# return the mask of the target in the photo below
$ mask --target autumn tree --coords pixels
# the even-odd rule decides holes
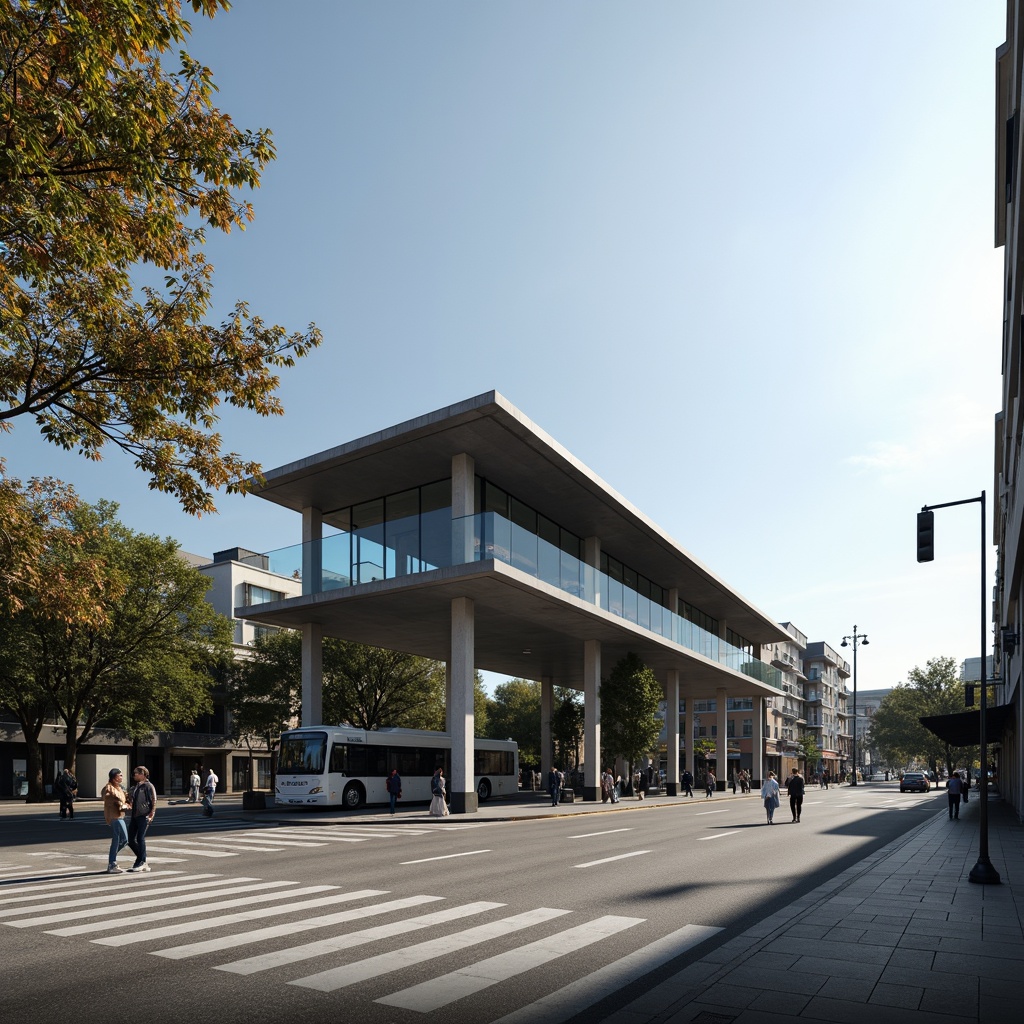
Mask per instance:
[[[102,728],[138,741],[179,721],[190,721],[209,706],[214,674],[230,654],[230,621],[215,612],[205,598],[210,581],[181,558],[175,541],[133,532],[117,520],[115,503],[101,502],[93,506],[80,504],[67,513],[72,542],[59,531],[51,538],[44,555],[45,573],[74,580],[77,561],[100,567],[103,589],[97,600],[98,614],[71,618],[53,611],[44,600],[29,600],[21,611],[0,623],[4,648],[18,653],[0,673],[0,702],[14,709],[27,739],[29,763],[41,765],[37,725],[40,714],[54,714],[65,724],[65,764],[74,771],[78,748]],[[30,799],[43,799],[42,778],[30,773]]]
[[[0,368],[0,430],[27,416],[53,444],[97,460],[108,443],[126,452],[150,478],[150,487],[174,494],[188,513],[213,511],[212,490],[242,491],[260,466],[222,448],[215,428],[222,403],[267,416],[281,414],[277,373],[321,343],[315,325],[295,334],[265,322],[240,300],[221,323],[211,323],[213,269],[203,253],[206,230],[243,229],[254,214],[237,190],[259,187],[262,171],[275,155],[269,131],[240,129],[214,103],[213,75],[181,49],[192,29],[179,0],[37,0],[0,4]],[[208,18],[229,7],[226,0],[189,0],[192,10]]]
[[[659,703],[663,698],[663,690],[652,672],[635,653],[630,652],[614,666],[608,678],[602,681],[600,691],[602,726],[602,745],[610,754],[623,756],[632,766],[658,746],[662,724],[658,715]]]

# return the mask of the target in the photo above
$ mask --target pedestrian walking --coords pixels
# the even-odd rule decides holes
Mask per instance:
[[[557,806],[560,802],[562,783],[562,775],[558,768],[553,766],[548,774],[548,791],[552,801],[552,806]]]
[[[610,768],[606,768],[601,776],[601,786],[602,802],[606,803],[610,800],[614,802],[614,777]]]
[[[684,770],[682,774],[681,781],[684,795],[690,798],[694,797],[692,788],[693,784],[693,774],[688,770]]]
[[[634,792],[639,800],[644,800],[647,792],[647,774],[638,768],[634,773],[633,777],[634,787]]]
[[[779,807],[780,801],[780,788],[777,782],[773,771],[769,771],[768,775],[761,789],[761,795],[766,812],[768,825],[772,825],[775,810]]]
[[[800,822],[802,807],[805,791],[805,782],[798,770],[794,768],[790,777],[786,782],[786,788],[788,794],[793,823]]]
[[[193,768],[190,776],[188,802],[198,802],[201,783],[201,778],[196,768]]]
[[[949,815],[949,820],[959,819],[959,814],[963,785],[959,775],[955,773],[949,777],[946,783]]]
[[[127,835],[128,845],[136,857],[130,872],[149,872],[151,869],[147,862],[146,839],[148,828],[154,819],[157,800],[156,790],[149,778],[149,771],[145,766],[139,766],[133,770],[133,787],[130,793],[131,814],[128,822]]]
[[[203,804],[204,810],[204,816],[210,817],[214,814],[213,803],[217,786],[219,782],[219,778],[211,767],[205,783]]]
[[[389,795],[390,809],[390,815],[396,814],[396,803],[402,794],[402,781],[397,768],[393,768],[390,774],[386,781],[386,788]]]
[[[431,785],[432,799],[429,812],[431,816],[443,817],[450,815],[446,800],[445,781],[442,768],[437,768],[432,778]]]
[[[77,795],[77,780],[66,766],[55,780],[55,786],[60,803],[60,819],[74,819],[74,802]]]
[[[716,789],[717,780],[713,772],[709,769],[707,773],[706,784],[706,799],[711,799],[713,796]]]
[[[127,828],[124,819],[125,810],[130,809],[128,796],[123,787],[123,774],[120,769],[112,768],[108,774],[108,783],[101,789],[105,822],[111,827],[112,835],[109,851],[107,873],[116,874],[125,872],[117,863],[117,854],[128,842]]]

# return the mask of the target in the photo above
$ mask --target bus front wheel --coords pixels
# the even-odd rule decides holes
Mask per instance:
[[[486,802],[489,798],[491,794],[491,785],[487,779],[481,779],[478,785],[477,792],[478,798],[480,802]]]
[[[362,806],[365,801],[365,794],[361,786],[355,783],[347,785],[343,793],[343,806],[347,809],[355,810]]]

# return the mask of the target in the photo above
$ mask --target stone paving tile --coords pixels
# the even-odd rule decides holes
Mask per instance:
[[[795,1017],[800,1014],[812,997],[813,995],[787,991],[762,991],[749,1006],[765,1012],[779,1014],[787,1014]]]
[[[835,959],[842,959],[850,957],[850,943],[832,942],[825,940],[802,939],[791,937],[788,933],[765,945],[765,952],[776,954],[804,955]],[[888,961],[890,951],[877,948],[857,946],[856,959],[863,963],[884,964]]]
[[[875,981],[849,978],[833,978],[829,979],[817,994],[820,996],[835,999],[866,1002],[875,987]]]
[[[723,1007],[744,1008],[756,1000],[761,993],[760,989],[737,986],[731,984],[717,983],[707,988],[700,996],[700,1001]]]
[[[953,974],[936,971],[922,970],[909,967],[898,967],[890,966],[884,970],[879,980],[885,983],[918,987],[928,990],[949,991],[956,991],[962,987],[965,979],[959,973]],[[976,985],[976,979],[970,978],[971,982]]]
[[[918,908],[912,913],[912,920],[940,920],[945,921],[948,917],[948,911],[938,910],[931,908]]]
[[[979,1005],[979,1020],[986,1024],[1019,1024],[1021,1015],[1021,1004],[1019,996],[1009,999],[981,994]]]
[[[919,1010],[955,1014],[962,1019],[975,1020],[978,1016],[980,1002],[977,981],[973,979],[966,979],[959,989],[951,991],[947,990],[926,989],[922,997]]]
[[[944,1015],[940,1017],[936,1014],[876,1004],[868,1005],[862,1002],[841,1000],[833,1000],[822,997],[815,997],[808,1004],[802,1016],[809,1020],[839,1024],[864,1024],[865,1020],[870,1020],[871,1024],[940,1024],[940,1021],[946,1021],[950,1024],[965,1024],[964,1020],[951,1015]]]
[[[875,986],[868,999],[868,1003],[908,1009],[918,1009],[924,990],[916,987],[892,984],[883,982]]]
[[[1011,980],[991,978],[980,978],[980,995],[1004,999],[1014,998],[1020,1002],[1022,993],[1021,981],[1015,979]]]
[[[843,943],[844,942],[857,942],[861,937],[870,932],[870,928],[854,928],[838,926],[829,930],[824,937],[827,941]],[[787,936],[792,934],[792,930],[786,933]]]
[[[891,949],[899,945],[904,934],[903,930],[876,929],[867,931],[858,941],[859,945],[871,945],[884,946]]]
[[[821,938],[831,934],[830,929],[816,924],[798,924],[791,927],[786,934],[789,934],[804,938]]]
[[[980,954],[1020,962],[1024,961],[1024,942],[1016,942],[991,936],[986,932],[985,937],[980,940],[973,939],[968,941],[957,938],[941,938],[937,945],[937,951],[950,954],[963,953]]]
[[[921,970],[931,970],[934,960],[934,951],[928,949],[896,948],[892,952],[889,962],[889,967],[908,967]]]
[[[812,996],[818,993],[829,979],[824,975],[807,974],[793,971],[766,973],[765,968],[742,965],[720,979],[720,983],[730,985],[734,984],[745,987],[763,990],[770,984],[773,989],[782,988],[798,995]]]
[[[1021,958],[1004,958],[1000,953],[993,951],[988,955],[976,954],[972,952],[961,952],[956,955],[944,952],[937,953],[933,967],[937,971],[967,973],[973,976],[1008,980],[1019,979],[1022,973]]]
[[[802,973],[823,974],[835,978],[851,978],[865,980],[876,981],[880,979],[885,968],[880,965],[863,963],[846,959],[837,959],[809,956],[803,956],[789,970]]]
[[[763,971],[773,972],[791,969],[801,958],[799,954],[771,954],[762,949],[744,959],[743,964],[753,966]]]

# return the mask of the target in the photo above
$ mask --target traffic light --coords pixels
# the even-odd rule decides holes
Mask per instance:
[[[974,707],[975,701],[975,686],[972,684],[965,684],[965,707],[970,708]]]
[[[930,511],[922,511],[917,514],[917,559],[918,563],[934,560],[934,513]]]

